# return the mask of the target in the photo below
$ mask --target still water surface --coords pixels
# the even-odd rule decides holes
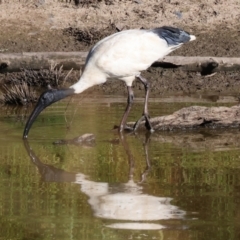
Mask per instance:
[[[240,239],[240,134],[239,129],[225,131],[201,130],[192,132],[154,133],[150,136],[144,133],[119,135],[111,129],[118,124],[125,108],[125,98],[111,97],[65,101],[51,106],[42,113],[34,124],[30,132],[28,142],[21,139],[26,117],[32,110],[1,107],[0,124],[0,165],[0,239],[124,239],[177,239],[181,240],[194,239]],[[150,108],[151,116],[164,115],[184,107],[193,105],[216,106],[222,105],[229,106],[234,105],[230,98],[211,99],[199,98],[182,98],[151,99]],[[80,136],[85,133],[93,133],[96,141],[85,145],[55,145],[54,142],[60,139],[70,139]],[[142,109],[142,99],[137,99],[129,120],[137,119]]]

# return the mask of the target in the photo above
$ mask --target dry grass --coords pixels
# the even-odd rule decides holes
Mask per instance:
[[[41,69],[38,71],[30,69],[22,69],[21,72],[9,74],[6,76],[4,81],[6,85],[7,84],[16,85],[25,83],[30,86],[45,87],[51,86],[52,87],[56,87],[64,85],[64,84],[69,76],[69,73],[67,73],[63,71],[62,66],[60,67],[54,64],[52,64],[49,69]]]
[[[30,103],[36,102],[37,98],[36,92],[29,86],[28,87],[27,83],[22,83],[24,84],[12,85],[4,85],[3,88],[3,98],[2,102],[5,104],[12,105],[26,105]]]
[[[33,89],[33,87],[42,87],[46,88],[64,86],[72,71],[71,69],[68,73],[63,71],[62,66],[58,67],[55,65],[51,65],[50,69],[43,70],[37,71],[29,69],[24,69],[19,73],[8,74],[5,80],[4,79],[5,84],[3,86],[3,98],[0,102],[4,104],[15,105],[26,105],[35,102],[38,98],[36,93]]]

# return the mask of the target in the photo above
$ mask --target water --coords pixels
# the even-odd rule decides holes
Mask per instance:
[[[240,133],[238,129],[223,131],[202,130],[193,132],[163,133],[154,133],[150,137],[144,133],[118,135],[112,128],[119,120],[125,108],[126,99],[115,97],[93,99],[71,100],[67,108],[68,101],[55,104],[42,113],[34,124],[29,134],[29,141],[21,140],[26,115],[32,110],[2,107],[0,119],[0,165],[0,239],[157,239],[177,239],[181,240],[192,239],[240,239],[240,231]],[[150,110],[152,116],[168,114],[183,107],[194,105],[216,106],[221,105],[229,106],[233,104],[232,99],[227,97],[212,101],[205,98],[185,97],[160,99],[151,99]],[[86,133],[94,133],[96,142],[86,145],[54,145],[53,142],[62,139],[71,139]],[[137,119],[142,109],[142,99],[137,99],[129,120]]]

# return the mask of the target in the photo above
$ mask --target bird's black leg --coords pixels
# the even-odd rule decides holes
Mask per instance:
[[[145,95],[144,108],[142,116],[135,124],[133,128],[135,132],[139,126],[140,122],[145,119],[145,125],[147,129],[151,132],[155,131],[154,130],[150,122],[150,119],[148,111],[148,102],[150,87],[150,85],[146,79],[140,75],[138,76],[137,76],[142,83],[143,83],[145,90]]]
[[[127,86],[128,94],[127,106],[126,108],[119,127],[119,132],[122,132],[124,130],[134,130],[131,128],[126,126],[126,121],[132,106],[133,101],[134,97],[134,96],[132,88],[133,87]]]
[[[145,152],[146,160],[146,166],[145,170],[142,174],[142,177],[140,182],[138,183],[143,183],[145,181],[148,174],[151,170],[151,164],[149,158],[148,149],[149,141],[150,143],[150,138],[151,134],[148,132],[145,136],[145,142],[143,144]]]

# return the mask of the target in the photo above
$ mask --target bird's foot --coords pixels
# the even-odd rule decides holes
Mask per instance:
[[[140,123],[145,120],[145,126],[147,130],[152,133],[153,131],[154,133],[154,130],[151,123],[150,124],[150,119],[148,115],[142,115],[135,123],[133,126],[134,127],[126,126],[128,125],[122,126],[123,125],[117,126],[115,125],[113,129],[118,129],[118,132],[136,132],[139,127]]]
[[[137,130],[141,122],[145,120],[145,125],[146,129],[150,131],[151,133],[155,131],[154,130],[150,121],[150,119],[148,115],[144,115],[144,113],[134,125],[133,128],[134,132],[135,131]]]

